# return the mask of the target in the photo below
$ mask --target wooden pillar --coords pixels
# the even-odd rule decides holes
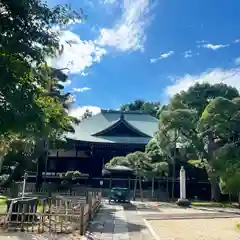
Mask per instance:
[[[39,191],[41,187],[42,181],[43,183],[43,178],[42,173],[44,170],[44,161],[45,157],[43,153],[37,160],[37,170],[36,179],[36,183],[35,187],[37,191]]]

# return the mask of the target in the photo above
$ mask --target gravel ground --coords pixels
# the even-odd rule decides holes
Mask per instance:
[[[148,221],[153,229],[161,240],[240,240],[240,231],[236,227],[236,223],[240,222],[240,218],[228,218],[226,219],[208,219],[176,220],[156,220]]]

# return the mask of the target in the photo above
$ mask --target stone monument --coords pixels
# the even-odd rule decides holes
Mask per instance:
[[[177,202],[177,205],[181,206],[185,206],[186,207],[190,206],[190,202],[186,197],[186,173],[184,167],[182,166],[180,170],[180,197]]]

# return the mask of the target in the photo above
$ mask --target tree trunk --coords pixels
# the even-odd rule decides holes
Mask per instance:
[[[168,178],[167,176],[166,183],[166,188],[167,196],[167,200],[169,200],[169,183]]]
[[[176,159],[177,151],[176,153],[177,149],[177,133],[175,130],[175,135],[174,146],[174,150],[173,163],[173,167],[172,182],[172,193],[171,195],[172,201],[174,200],[175,186],[175,179],[176,165],[175,167],[176,163]]]
[[[220,197],[220,191],[219,186],[217,180],[218,179],[212,179],[210,180],[211,188],[211,201],[219,201]]]
[[[154,177],[152,177],[152,198],[154,198]]]
[[[240,191],[238,194],[238,204],[240,207]]]
[[[173,167],[172,182],[172,191],[171,196],[172,202],[174,200],[175,186],[175,171],[176,173],[175,164],[175,158],[176,154],[174,153],[173,163]],[[176,152],[176,148],[174,151]]]
[[[43,179],[42,173],[44,169],[44,160],[43,162],[44,157],[42,154],[39,158],[38,156],[37,163],[37,171],[36,178],[36,182],[35,187],[37,192],[38,191],[40,190]]]
[[[142,180],[140,176],[139,179],[139,184],[140,194],[141,200],[143,203],[143,197],[142,184]]]
[[[0,173],[1,173],[3,165],[4,157],[3,155],[0,155]]]
[[[137,183],[138,178],[136,175],[134,185],[133,199],[135,202],[136,197],[136,193]]]

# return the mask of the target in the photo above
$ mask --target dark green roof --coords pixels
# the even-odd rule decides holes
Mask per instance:
[[[74,127],[76,133],[67,133],[66,138],[75,140],[80,141],[88,142],[111,143],[126,143],[147,144],[157,130],[158,120],[150,115],[146,113],[136,112],[128,112],[112,111],[102,110],[100,113],[82,121],[82,122]],[[128,128],[129,128],[136,133],[133,137],[107,135],[107,132],[116,127],[120,125],[120,124],[124,124]]]

